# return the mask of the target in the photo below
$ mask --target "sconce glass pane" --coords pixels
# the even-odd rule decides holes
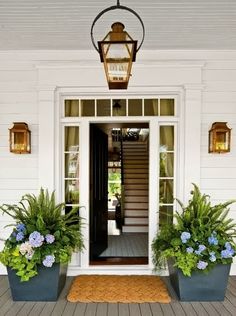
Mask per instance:
[[[128,116],[142,116],[142,100],[140,99],[129,99],[128,102]]]
[[[161,99],[160,102],[160,115],[163,116],[172,116],[176,115],[174,113],[174,99]]]
[[[163,204],[172,204],[173,202],[173,179],[160,179],[159,198],[159,202]]]
[[[77,179],[73,180],[65,180],[65,203],[68,204],[79,204],[79,180]]]
[[[162,152],[169,151],[173,151],[174,149],[174,126],[160,126],[160,151]]]
[[[126,116],[126,99],[116,100],[113,99],[112,102],[112,116]],[[114,106],[114,104],[118,104],[121,106],[117,107],[119,106]]]
[[[65,156],[65,178],[78,178],[79,176],[79,153],[77,152],[73,152],[69,153],[66,153]]]
[[[111,116],[111,104],[110,100],[106,100],[106,99],[104,100],[97,100],[97,116]]]
[[[160,206],[159,211],[159,222],[160,226],[167,224],[169,224],[173,223],[173,206],[169,206],[163,205],[164,206]]]
[[[160,153],[160,177],[173,177],[174,173],[174,155],[173,153],[169,153],[164,152]]]
[[[145,99],[144,102],[144,115],[147,116],[157,116],[158,114],[158,99]]]
[[[65,117],[78,117],[79,115],[79,100],[65,100]]]
[[[228,133],[224,132],[216,132],[216,150],[227,150],[228,148]]]
[[[65,127],[65,149],[66,153],[67,151],[74,152],[78,152],[79,148],[79,127],[72,126],[69,126]]]
[[[13,135],[13,149],[16,150],[22,151],[26,150],[25,137],[26,136],[24,132],[14,132]]]
[[[88,116],[94,116],[95,114],[95,100],[81,100],[81,116],[85,117]]]

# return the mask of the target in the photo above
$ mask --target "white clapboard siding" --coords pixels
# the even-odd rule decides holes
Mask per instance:
[[[10,107],[6,104],[1,104],[1,114],[2,116],[7,115],[12,115],[26,113],[29,115],[30,114],[37,114],[38,112],[38,108],[34,106],[32,106],[32,103],[29,103],[23,102],[21,103],[12,103]],[[1,84],[0,86],[1,88]]]
[[[1,82],[8,83],[10,83],[10,85],[15,82],[31,82],[29,83],[35,82],[36,84],[37,78],[37,73],[35,70],[31,69],[32,70],[1,70],[0,81],[0,85],[1,83]]]
[[[217,168],[213,167],[209,168],[202,167],[201,170],[201,179],[234,179],[235,183],[236,181],[236,167],[227,168],[223,166]]]
[[[201,136],[201,189],[206,193],[210,195],[213,204],[221,203],[230,199],[236,199],[236,102],[236,65],[235,61],[215,61],[211,60],[206,66],[206,68],[203,72],[203,79],[205,87],[203,94]],[[211,127],[212,123],[217,121],[222,122],[227,122],[229,127],[232,128],[231,147],[230,153],[224,154],[208,154],[208,132]],[[236,205],[234,204],[230,206],[230,216],[236,219]]]
[[[38,136],[39,132],[38,123],[38,107],[37,100],[38,96],[37,87],[37,70],[33,61],[29,59],[23,62],[17,59],[19,54],[14,54],[14,57],[8,60],[4,60],[0,59],[0,204],[7,203],[11,204],[19,202],[22,196],[27,193],[38,193]],[[9,152],[9,128],[13,127],[13,122],[26,122],[31,130],[31,154],[14,154]],[[0,229],[6,233],[3,227],[13,221],[9,216],[0,214]]]
[[[236,83],[236,69],[208,69],[204,72],[203,79],[203,80],[207,82],[209,81],[213,82],[217,81],[230,82],[235,81]]]
[[[202,179],[201,183],[202,187],[202,188],[206,189],[221,190],[221,189],[226,190],[236,190],[236,179],[229,179],[223,178],[225,179],[219,178],[215,178],[213,179]],[[232,198],[236,198],[236,194],[233,195]]]
[[[11,120],[14,120],[14,122],[26,122],[28,125],[33,124],[37,124],[38,122],[38,114],[36,113],[34,114],[23,113],[19,114],[6,114],[2,115],[1,120],[2,124],[9,124],[9,127],[11,127],[13,121]],[[0,97],[1,99],[1,95]],[[1,108],[1,104],[0,106]],[[10,105],[9,106],[10,108]]]
[[[235,112],[235,102],[227,102],[227,107],[222,106],[222,102],[218,102],[216,101],[214,102],[206,102],[204,105],[202,113],[205,114],[234,114]],[[233,84],[235,89],[236,86],[236,81]]]
[[[28,190],[29,192],[33,189],[31,188],[37,188],[38,184],[38,180],[36,179],[27,179],[27,174],[25,178],[6,179],[5,180],[0,182],[0,190],[19,190],[17,189],[21,188],[21,190]]]

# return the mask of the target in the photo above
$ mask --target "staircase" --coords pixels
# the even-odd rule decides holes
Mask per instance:
[[[142,141],[123,141],[123,162],[124,184],[124,225],[121,230],[128,233],[135,232],[148,232],[148,168],[149,158],[148,154],[147,143]]]

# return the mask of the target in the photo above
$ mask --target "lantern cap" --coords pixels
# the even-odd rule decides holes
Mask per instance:
[[[10,130],[14,129],[21,130],[29,130],[28,128],[28,124],[24,122],[13,122],[13,127],[8,130]]]
[[[223,127],[221,128],[226,128],[230,130],[232,129],[227,126],[228,123],[226,122],[215,122],[213,123],[212,124],[212,128],[211,129],[215,128],[219,127],[217,128]]]
[[[125,26],[123,23],[119,22],[114,22],[111,26],[113,32],[122,32],[124,30]]]

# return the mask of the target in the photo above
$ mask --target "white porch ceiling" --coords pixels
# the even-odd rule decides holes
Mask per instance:
[[[0,50],[55,50],[88,50],[93,49],[90,36],[91,23],[99,12],[108,7],[116,4],[116,0],[0,0]],[[120,4],[129,7],[137,12],[141,17],[145,25],[146,35],[142,50],[177,49],[199,49],[236,50],[236,0],[120,0]],[[111,23],[117,20],[125,23],[127,32],[140,40],[139,32],[141,28],[135,17],[122,10],[117,10],[112,14],[106,14],[96,25],[94,34],[96,39],[102,39],[108,31]],[[127,22],[131,17],[131,23]]]

